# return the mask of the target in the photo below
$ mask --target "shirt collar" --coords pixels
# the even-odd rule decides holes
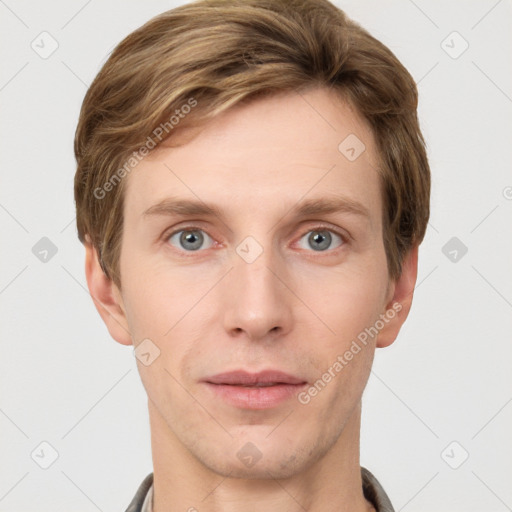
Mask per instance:
[[[393,506],[383,488],[373,474],[365,468],[361,467],[361,472],[363,484],[363,492],[366,499],[371,502],[377,512],[394,512]],[[153,473],[150,473],[142,482],[126,512],[152,512],[153,490]]]

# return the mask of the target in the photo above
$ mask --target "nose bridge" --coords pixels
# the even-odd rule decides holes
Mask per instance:
[[[242,330],[251,339],[255,340],[263,338],[271,333],[284,332],[290,328],[291,312],[286,287],[277,276],[284,271],[283,261],[267,235],[263,244],[253,236],[248,236],[234,248],[232,261],[233,267],[229,277],[229,297],[226,303],[225,318],[225,329],[232,334],[239,334]]]

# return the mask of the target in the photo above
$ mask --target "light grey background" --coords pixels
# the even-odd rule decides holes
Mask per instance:
[[[361,462],[378,476],[399,512],[512,511],[512,402],[511,370],[512,286],[511,255],[512,182],[511,161],[512,125],[512,1],[340,0],[335,3],[391,48],[413,75],[419,86],[421,123],[428,145],[433,178],[431,222],[420,255],[418,284],[411,313],[395,345],[377,352],[374,370],[364,395]],[[157,1],[83,0],[45,2],[0,0],[0,97],[2,117],[0,136],[0,220],[2,231],[0,278],[1,335],[0,382],[0,512],[110,511],[124,510],[144,476],[152,470],[145,392],[138,375],[131,347],[123,347],[110,338],[86,290],[83,249],[76,236],[72,185],[75,167],[72,142],[83,94],[116,43],[151,17],[184,2]],[[45,236],[58,248],[56,254],[43,263],[31,250]],[[51,49],[52,37],[59,46],[46,60],[31,48],[32,41],[40,51]],[[455,236],[469,249],[464,256],[458,247],[444,246]],[[51,462],[51,449],[43,441],[54,447],[59,457],[47,470],[38,465]]]

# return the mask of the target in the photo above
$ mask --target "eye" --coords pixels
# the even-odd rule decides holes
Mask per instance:
[[[197,251],[202,248],[206,249],[212,246],[213,242],[210,236],[206,234],[203,230],[194,228],[186,228],[172,233],[165,239],[171,243],[171,244],[179,249],[183,249],[187,251]],[[210,245],[206,247],[202,247],[206,239],[211,241]]]
[[[342,236],[333,231],[329,229],[317,228],[317,229],[308,231],[300,240],[299,242],[305,239],[307,244],[315,250],[313,251],[324,252],[329,249],[334,249],[337,247],[330,247],[333,241],[338,241],[337,248],[345,243],[345,242]],[[309,247],[301,247],[307,249]]]

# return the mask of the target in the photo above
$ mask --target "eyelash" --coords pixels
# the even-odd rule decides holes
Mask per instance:
[[[345,245],[349,243],[349,239],[350,237],[327,225],[320,224],[308,229],[301,234],[298,240],[302,239],[307,234],[314,231],[328,231],[340,237],[343,243],[338,247],[324,251],[307,251],[310,252],[316,252],[330,255],[338,251],[343,249]],[[181,232],[198,231],[202,231],[207,234],[210,238],[214,239],[205,229],[196,225],[188,225],[163,234],[163,241],[167,243],[172,236]],[[193,256],[197,252],[202,252],[201,250],[195,251],[186,251],[177,249],[179,252],[187,257]]]

